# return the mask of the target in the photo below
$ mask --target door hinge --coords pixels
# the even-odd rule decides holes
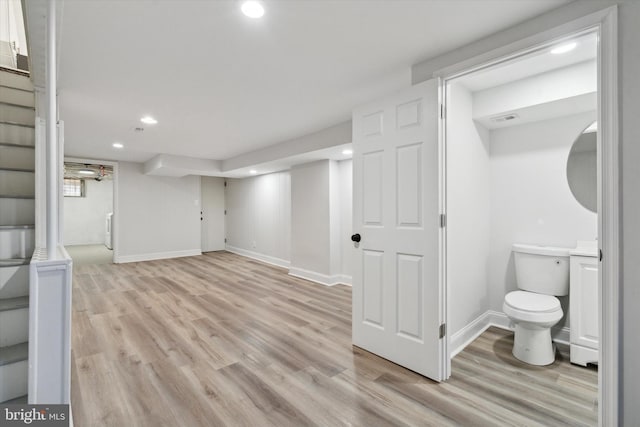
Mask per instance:
[[[227,211],[226,208],[224,211],[224,215],[227,215]]]
[[[224,241],[224,243],[227,243],[227,238],[225,238]]]
[[[599,249],[599,261],[602,262],[603,258],[603,253],[602,249]]]
[[[446,111],[444,105],[445,104],[440,104],[440,114],[442,120],[443,118],[444,120]]]
[[[227,187],[227,181],[224,181],[224,187]]]
[[[446,333],[446,324],[444,323],[440,325],[439,330],[439,338],[441,339],[445,337]]]
[[[444,214],[440,214],[440,227],[442,228],[446,227],[446,215]]]

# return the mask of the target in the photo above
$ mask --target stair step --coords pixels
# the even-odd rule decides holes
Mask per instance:
[[[5,402],[0,402],[4,405],[11,405],[24,404],[28,404],[28,397],[29,396],[25,395],[7,401]]]
[[[0,142],[0,147],[8,147],[21,148],[35,150],[35,146],[34,145],[20,144],[16,143]]]
[[[8,364],[14,363],[28,359],[28,343],[24,342],[26,343],[22,343],[6,347],[0,347],[0,367]]]
[[[0,99],[4,102],[13,104],[22,105],[28,107],[34,107],[35,99],[33,91],[18,88],[14,88],[4,85],[0,85]]]
[[[7,299],[19,297],[25,297],[29,295],[29,271],[30,267],[28,264],[30,260],[26,259],[19,262],[14,261],[13,265],[0,259],[0,299]]]
[[[29,339],[29,296],[23,296],[5,299],[0,299],[0,348],[11,346],[21,343],[27,342]]]
[[[31,262],[31,258],[9,258],[7,259],[0,259],[0,268],[7,267],[14,267],[18,266],[27,265]]]
[[[12,72],[4,71],[0,71],[0,85],[7,87],[26,90],[33,91],[33,85],[29,77],[21,73]]]
[[[35,126],[24,126],[8,123],[0,123],[0,140],[2,143],[33,147],[35,146]]]
[[[21,104],[4,101],[0,101],[0,107],[4,106],[9,107],[16,108],[20,108],[33,111],[35,112],[35,107],[31,106],[21,105]]]
[[[0,199],[35,199],[35,196],[31,195],[18,195],[4,194],[0,194]]]
[[[34,94],[34,90],[32,89],[27,89],[15,87],[4,84],[0,84],[0,90],[3,89],[9,89],[17,91],[22,91],[22,92]]]
[[[35,173],[35,169],[20,168],[4,167],[0,167],[0,171],[17,172],[31,173]]]
[[[21,105],[8,103],[0,101],[0,120],[4,122],[19,123],[19,124],[32,125],[35,123],[35,109],[32,107],[26,107]]]
[[[1,120],[0,121],[0,125],[16,126],[18,127],[31,128],[35,129],[35,125],[31,124],[27,124],[13,121],[9,120],[3,120],[5,119]]]
[[[0,229],[0,259],[19,258],[26,258],[31,257],[35,249],[35,229],[31,228],[21,229]]]
[[[4,299],[0,299],[0,312],[19,309],[25,308],[29,308],[29,299],[28,295],[23,297],[20,297]]]
[[[33,197],[35,194],[35,176],[32,172],[16,171],[0,170],[0,194],[8,196],[29,196]]]
[[[35,221],[35,204],[34,200],[22,199],[3,199],[0,203],[0,220],[3,225],[12,225],[33,224]]]
[[[24,359],[16,362],[4,365],[0,365],[0,402],[6,402],[27,394],[28,390],[28,359]]]
[[[9,146],[0,145],[0,169],[8,170],[27,171],[33,172],[35,168],[35,153],[33,147]]]

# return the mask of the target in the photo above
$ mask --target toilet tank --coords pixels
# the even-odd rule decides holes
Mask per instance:
[[[568,295],[569,291],[569,248],[564,248],[519,244],[513,244],[512,249],[514,256],[517,285],[519,289],[541,294],[560,296]]]

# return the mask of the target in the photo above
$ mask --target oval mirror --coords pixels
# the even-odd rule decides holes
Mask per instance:
[[[597,212],[597,124],[595,121],[579,136],[573,144],[567,162],[567,177],[570,189],[573,195],[581,205],[593,212]]]

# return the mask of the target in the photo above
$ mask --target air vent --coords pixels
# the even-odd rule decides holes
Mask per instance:
[[[136,127],[132,130],[134,130],[134,132],[143,132],[145,129],[142,127]]]
[[[518,114],[513,113],[509,113],[511,114],[507,114],[490,118],[491,121],[495,123],[500,123],[515,120],[519,118]]]

